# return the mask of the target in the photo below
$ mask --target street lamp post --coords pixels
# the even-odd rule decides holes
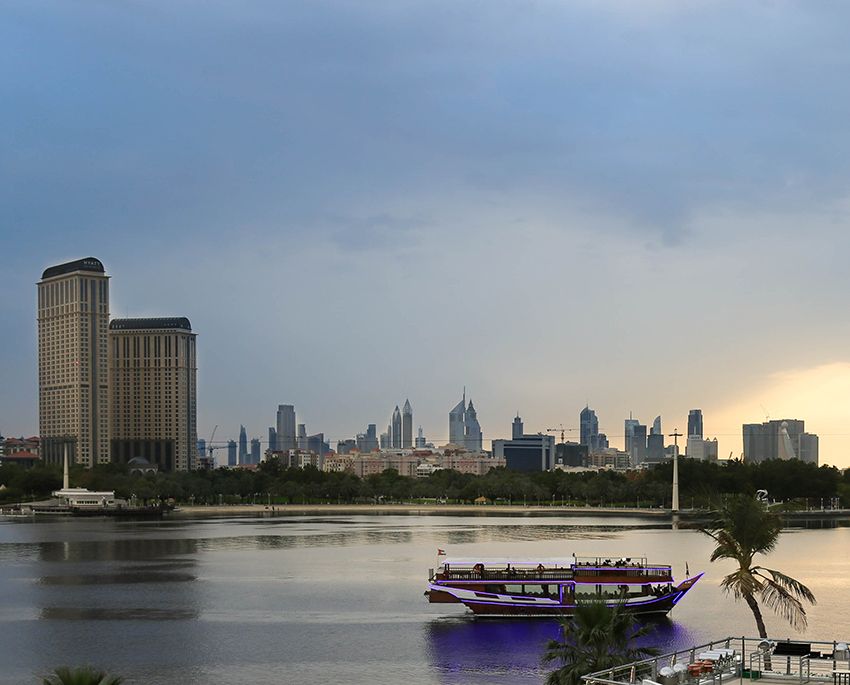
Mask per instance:
[[[677,513],[679,512],[679,491],[678,468],[678,448],[677,439],[683,435],[678,433],[678,429],[675,429],[673,434],[669,435],[674,438],[673,470],[672,493],[672,512]]]

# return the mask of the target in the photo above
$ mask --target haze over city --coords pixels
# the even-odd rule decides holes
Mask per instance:
[[[622,445],[623,420],[631,412],[645,424],[661,414],[666,432],[685,428],[689,408],[703,408],[706,436],[718,437],[720,457],[741,454],[741,423],[799,417],[820,439],[820,463],[850,466],[848,320],[846,316],[850,97],[842,87],[849,64],[843,32],[850,6],[782,3],[751,5],[707,2],[481,4],[308,2],[204,5],[14,5],[0,25],[0,83],[13,107],[0,110],[0,248],[4,256],[2,383],[0,433],[37,434],[35,283],[46,266],[91,255],[102,260],[109,275],[112,317],[187,316],[198,336],[198,437],[236,438],[240,423],[261,438],[279,403],[295,403],[300,421],[334,441],[388,421],[395,405],[410,397],[416,422],[435,443],[447,438],[446,414],[466,388],[477,409],[485,440],[510,436],[510,420],[519,410],[529,431],[578,426],[578,412],[589,402],[613,444]]]

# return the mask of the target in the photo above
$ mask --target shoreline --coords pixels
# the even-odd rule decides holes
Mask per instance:
[[[444,514],[462,514],[477,515],[500,514],[533,515],[633,517],[659,519],[671,518],[671,511],[662,509],[610,508],[516,505],[449,505],[427,504],[293,504],[268,506],[264,504],[244,505],[205,505],[181,506],[169,513],[168,517],[243,515],[328,514],[352,515],[357,514],[410,514],[421,515]],[[692,515],[686,512],[679,515]],[[702,514],[694,511],[693,515]]]
[[[579,507],[536,505],[449,505],[427,504],[322,504],[242,505],[205,505],[181,506],[166,515],[170,518],[194,518],[241,516],[333,515],[464,515],[477,516],[500,515],[526,516],[595,517],[648,519],[657,521],[690,520],[705,520],[711,513],[705,510],[684,510],[674,514],[670,509],[650,508]],[[777,512],[785,521],[850,519],[850,510],[820,510],[785,512]]]

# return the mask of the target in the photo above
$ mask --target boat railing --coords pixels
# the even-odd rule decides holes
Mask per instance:
[[[484,567],[479,569],[471,568],[451,568],[438,574],[437,578],[444,580],[473,581],[497,581],[506,582],[529,581],[541,582],[552,581],[563,581],[572,580],[573,576],[572,569],[563,567],[538,569],[515,568],[493,569]]]
[[[732,678],[754,680],[763,679],[805,683],[833,683],[836,672],[841,673],[850,668],[850,653],[845,642],[826,642],[791,640],[774,641],[748,637],[727,637],[707,643],[589,674],[582,677],[586,685],[632,685],[648,681],[657,685],[716,685]]]

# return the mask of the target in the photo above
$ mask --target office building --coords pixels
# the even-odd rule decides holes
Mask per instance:
[[[555,464],[555,436],[540,434],[516,436],[510,440],[497,439],[492,442],[493,458],[504,461],[507,468],[518,471],[544,471],[552,469]]]
[[[270,451],[278,451],[277,440],[277,433],[275,427],[268,427],[268,444],[267,449]]]
[[[717,450],[717,442],[716,438],[712,440],[706,440],[696,435],[692,435],[687,438],[685,454],[687,458],[709,461],[716,461],[718,457]]]
[[[632,430],[630,458],[631,457],[632,465],[638,466],[646,461],[647,453],[647,428],[645,424],[638,424],[634,425]]]
[[[253,438],[250,443],[250,463],[255,465],[260,463],[261,457],[261,443],[259,439]]]
[[[183,471],[194,468],[197,451],[196,335],[186,317],[164,317],[136,319],[113,319],[108,327],[108,362],[111,458],[113,462],[124,463],[141,456],[162,471]]]
[[[37,286],[39,423],[43,462],[49,464],[62,464],[66,444],[71,461],[88,467],[110,461],[109,428],[108,367],[109,279],[101,262],[93,256],[47,268]]]
[[[422,449],[426,447],[426,439],[424,436],[422,427],[420,426],[418,429],[417,436],[415,440],[415,447],[418,449]]]
[[[743,424],[743,434],[744,460],[748,462],[757,463],[771,459],[785,459],[800,458],[801,444],[801,436],[806,435],[804,421],[793,419],[778,419],[764,422],[760,424]],[[809,458],[811,454],[810,450],[815,436],[811,436],[803,439]]]
[[[797,453],[800,460],[818,465],[819,461],[819,439],[817,435],[803,432],[799,437],[799,448]]]
[[[379,448],[379,441],[376,430],[376,424],[368,424],[367,429],[365,433],[357,434],[355,442],[357,449],[362,453],[373,452]]]
[[[524,433],[524,427],[523,422],[517,411],[517,415],[514,419],[512,425],[512,439],[516,439],[521,438]]]
[[[693,436],[697,436],[700,438],[704,438],[703,425],[703,417],[701,409],[693,409],[689,411],[688,420],[688,426],[687,437]]]
[[[660,415],[654,419],[652,426],[650,430],[650,435],[663,435],[662,428],[661,419]]]
[[[357,441],[354,439],[348,439],[344,440],[339,440],[337,444],[337,449],[336,451],[338,455],[350,455],[357,447]],[[327,468],[327,464],[325,470],[343,470],[345,469]]]
[[[477,418],[477,413],[474,407],[471,398],[464,415],[465,445],[468,452],[479,452],[483,451],[483,436],[480,425]]]
[[[586,446],[590,452],[599,449],[599,434],[598,419],[595,411],[586,406],[580,413],[580,444]]]
[[[206,459],[207,455],[206,444],[206,440],[201,438],[197,442],[197,460]]]
[[[306,428],[306,424],[301,424],[297,424],[297,430],[296,445],[297,449],[302,450],[308,450],[308,438]]]
[[[293,405],[279,405],[276,417],[277,421],[276,425],[277,443],[278,450],[285,451],[296,448],[296,420],[295,409]]]
[[[402,417],[397,404],[392,415],[390,427],[390,433],[391,447],[394,449],[400,449],[402,446]]]
[[[465,389],[462,400],[449,413],[449,443],[458,447],[465,446],[466,439],[465,422],[466,405],[465,396]]]
[[[567,467],[585,467],[588,465],[590,449],[588,445],[571,442],[559,443],[555,445],[555,465]]]
[[[647,436],[646,459],[647,462],[655,463],[659,463],[664,460],[665,454],[664,435],[659,432],[651,432],[649,436]]]
[[[625,451],[632,455],[632,441],[635,427],[639,425],[640,421],[632,418],[631,412],[630,417],[624,421],[624,445]]]
[[[249,463],[247,459],[248,457],[248,445],[246,429],[243,425],[240,425],[240,429],[238,447],[238,464],[245,464]]]
[[[233,467],[237,466],[238,462],[237,455],[237,443],[231,439],[227,444],[227,462],[228,466]]]
[[[402,434],[401,447],[406,449],[413,447],[413,415],[411,406],[408,399],[406,400],[402,412]]]

